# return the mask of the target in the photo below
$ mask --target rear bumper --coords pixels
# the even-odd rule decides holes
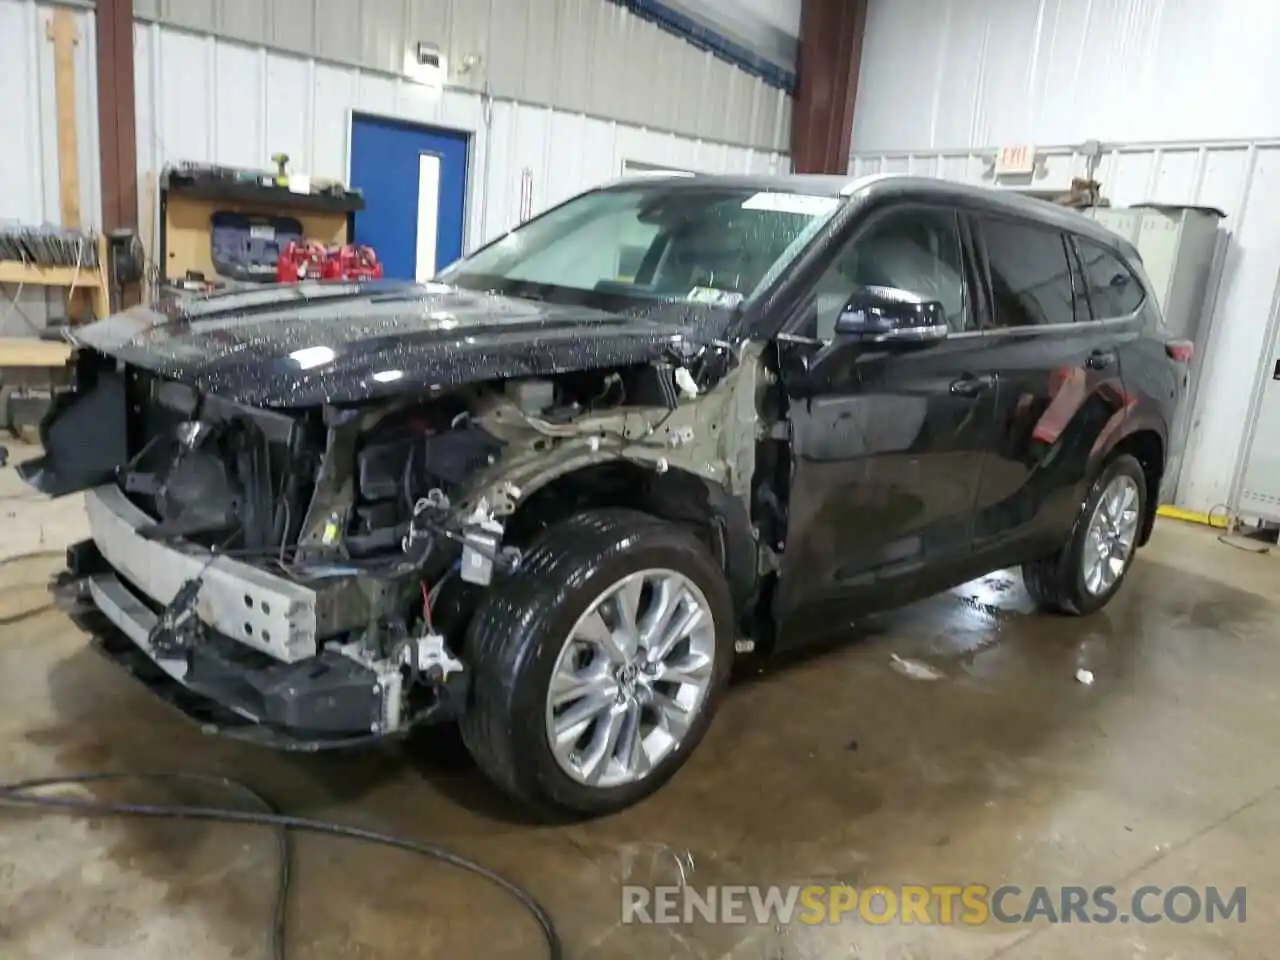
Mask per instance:
[[[312,587],[194,547],[173,547],[147,539],[138,532],[151,520],[112,485],[87,492],[86,503],[93,540],[73,547],[67,557],[73,576],[81,579],[101,620],[87,625],[97,637],[94,648],[207,729],[276,747],[313,750],[371,740],[404,731],[403,679],[398,667],[361,662],[333,648],[317,649],[317,636],[342,620],[325,614],[350,586],[338,577]],[[156,626],[184,583],[198,577],[202,583],[195,607],[197,640],[177,645],[165,642],[173,636]],[[433,702],[413,714],[414,725],[457,715],[461,690],[441,685]]]

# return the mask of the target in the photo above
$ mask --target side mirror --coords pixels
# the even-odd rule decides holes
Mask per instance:
[[[937,301],[927,300],[909,291],[883,286],[867,286],[860,289],[851,296],[842,309],[835,326],[835,334],[839,338],[877,344],[895,342],[928,343],[945,339],[949,332],[944,305]]]

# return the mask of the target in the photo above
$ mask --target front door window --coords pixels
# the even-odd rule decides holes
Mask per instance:
[[[888,214],[874,222],[845,247],[827,269],[816,285],[814,313],[799,333],[827,341],[833,338],[836,321],[844,305],[860,287],[883,286],[901,289],[943,304],[952,333],[970,329],[970,314],[966,295],[960,239],[955,215],[941,210],[911,209]]]

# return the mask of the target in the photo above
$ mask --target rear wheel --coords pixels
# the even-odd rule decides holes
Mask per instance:
[[[472,622],[466,651],[473,667],[473,696],[462,722],[463,737],[481,769],[514,797],[549,816],[590,816],[624,808],[656,790],[683,764],[706,730],[728,676],[732,658],[731,603],[725,577],[700,541],[685,529],[634,511],[604,510],[585,512],[549,530],[524,560],[519,571],[491,591]]]
[[[1146,481],[1141,465],[1131,456],[1123,453],[1110,461],[1088,491],[1067,544],[1053,556],[1022,565],[1023,578],[1029,593],[1041,608],[1082,616],[1100,610],[1118,591],[1131,565],[1146,505]]]

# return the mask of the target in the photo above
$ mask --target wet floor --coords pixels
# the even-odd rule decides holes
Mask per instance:
[[[1280,925],[1280,771],[1274,744],[1280,724],[1280,560],[1233,550],[1202,529],[1162,522],[1115,603],[1085,621],[1034,615],[1016,576],[997,574],[894,614],[849,626],[840,644],[760,671],[746,668],[690,765],[653,799],[616,817],[570,828],[529,825],[482,780],[447,730],[400,748],[344,755],[290,756],[206,737],[85,649],[85,637],[48,602],[41,585],[59,558],[42,555],[0,566],[0,778],[108,769],[189,769],[250,781],[289,811],[438,841],[529,886],[552,912],[572,957],[803,960],[810,958],[1227,958],[1268,956]],[[7,958],[264,958],[276,876],[271,834],[224,825],[39,819],[0,817],[0,956]],[[730,924],[623,925],[622,886],[761,884],[1115,886],[1121,895],[1143,885],[1248,888],[1246,923],[878,925]],[[302,836],[295,843],[291,957],[334,958],[543,957],[536,927],[503,893],[445,866],[345,841]],[[4,554],[54,548],[75,532],[76,511],[11,500],[12,474],[1,474],[0,535]],[[916,680],[892,660],[894,654],[937,678]],[[164,800],[213,800],[212,795],[169,790]],[[1093,673],[1092,686],[1075,679],[1082,667]]]

